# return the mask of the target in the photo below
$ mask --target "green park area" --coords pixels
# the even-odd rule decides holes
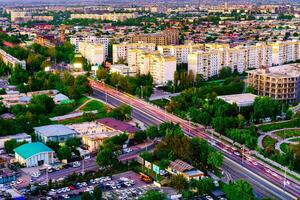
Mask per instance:
[[[296,136],[300,136],[300,129],[298,130],[299,129],[295,130],[297,129],[290,130],[292,129],[288,130],[282,130],[275,133],[276,135],[284,139],[287,138],[293,137]]]

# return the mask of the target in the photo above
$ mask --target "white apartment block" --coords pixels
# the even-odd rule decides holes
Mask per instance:
[[[32,14],[31,12],[23,11],[12,11],[10,12],[11,22],[26,22],[31,20],[32,18]]]
[[[88,42],[80,42],[79,45],[79,53],[81,53],[83,57],[85,57],[88,61],[89,62],[94,65],[101,65],[105,60],[105,49],[103,44],[95,44]]]
[[[5,52],[4,50],[0,49],[0,60],[1,58],[3,62],[7,65],[14,67],[17,65],[20,65],[24,70],[26,67],[26,62],[24,60],[20,61],[20,60]]]
[[[232,48],[226,47],[228,48],[205,48],[205,51],[200,51],[188,55],[188,67],[196,74],[201,74],[207,79],[211,77],[219,74],[219,70],[225,67],[230,67],[234,71],[241,73],[248,69],[258,68],[262,66],[272,66],[272,46],[261,43],[257,43],[259,44],[248,46],[237,46]]]
[[[135,13],[107,13],[103,14],[71,14],[70,18],[73,19],[89,19],[102,20],[119,21],[125,21],[125,20],[137,17],[137,14]]]
[[[108,55],[109,38],[105,38],[94,36],[81,37],[79,36],[74,36],[70,38],[70,40],[71,44],[75,46],[75,52],[78,53],[79,53],[79,46],[80,42],[89,42],[95,44],[102,44],[104,45],[105,53],[105,57],[109,56]]]
[[[300,59],[300,41],[278,41],[280,42],[272,43],[271,42],[273,54],[273,65],[280,65],[285,64],[290,62],[295,61]]]
[[[129,50],[128,55],[128,64],[130,71],[134,71],[138,74],[146,74],[150,73],[151,74],[153,78],[154,84],[159,85],[164,85],[169,81],[173,81],[174,75],[175,70],[176,72],[176,65],[177,65],[175,56],[164,55],[157,51],[147,51],[135,49],[133,50]]]
[[[206,51],[201,51],[191,54],[189,54],[188,59],[188,70],[192,70],[195,76],[197,74],[202,74],[204,79],[207,79],[214,76],[218,75],[219,71],[221,68],[222,56],[222,52],[218,50],[210,50],[212,51],[204,52]]]
[[[139,42],[141,43],[130,43],[114,44],[113,47],[113,63],[117,63],[121,60],[126,61],[124,62],[128,63],[128,50],[135,49],[137,49],[149,51],[154,51],[156,47],[157,46],[153,43],[145,43]]]
[[[188,63],[188,55],[194,53],[195,53],[198,51],[205,51],[211,49],[229,48],[230,46],[227,44],[216,44],[211,43],[207,44],[194,44],[176,45],[158,46],[157,49],[160,53],[167,55],[171,55],[176,57],[177,61],[177,63]]]

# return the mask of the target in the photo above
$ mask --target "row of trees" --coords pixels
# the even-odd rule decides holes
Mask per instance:
[[[101,69],[97,70],[96,75],[99,80],[104,80],[106,84],[108,84],[116,88],[126,92],[133,95],[137,95],[141,97],[146,98],[150,97],[153,92],[153,79],[151,75],[150,74],[146,75],[139,75],[135,77],[128,76],[124,76],[118,73],[109,73],[108,69],[103,68],[99,68]]]
[[[66,71],[62,74],[58,73],[47,73],[43,71],[38,72],[33,75],[30,75],[27,70],[25,70],[20,67],[17,67],[12,70],[11,75],[9,81],[12,85],[16,85],[18,90],[21,92],[26,92],[42,90],[55,89],[59,90],[62,93],[73,99],[79,99],[83,94],[87,93],[91,93],[91,87],[89,86],[89,82],[86,75],[80,75],[76,77],[76,78]]]
[[[140,155],[149,162],[158,161],[158,165],[162,168],[166,168],[170,160],[181,159],[204,171],[208,169],[216,170],[222,165],[223,159],[223,155],[219,153],[210,146],[205,140],[198,138],[193,138],[191,139],[184,135],[179,125],[175,125],[170,123],[166,123],[163,125],[162,123],[161,127],[165,128],[164,133],[165,137],[158,144],[152,154],[148,152],[144,152]],[[159,128],[160,132],[164,129]]]

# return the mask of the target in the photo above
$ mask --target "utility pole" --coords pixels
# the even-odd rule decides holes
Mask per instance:
[[[284,182],[284,189],[285,187],[287,182],[286,178],[287,180],[287,167],[285,165],[285,169]]]
[[[85,160],[83,155],[82,159],[83,157],[82,162],[82,172],[81,172],[83,175],[85,170],[84,169],[84,160]]]
[[[244,161],[244,143],[242,146],[242,165]]]

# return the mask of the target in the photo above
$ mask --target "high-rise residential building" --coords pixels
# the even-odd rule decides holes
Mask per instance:
[[[31,20],[32,18],[32,14],[31,12],[23,11],[11,11],[10,14],[11,18],[11,22],[27,22]]]
[[[128,59],[127,58],[128,54],[128,50],[133,49],[141,49],[145,50],[154,51],[156,46],[154,43],[147,43],[140,42],[136,43],[130,43],[114,44],[113,47],[113,63],[116,63],[120,62],[124,63],[128,63]]]
[[[216,44],[212,43],[210,44],[192,44],[178,45],[174,45],[158,46],[157,49],[160,53],[167,55],[171,55],[176,57],[177,61],[177,63],[188,63],[188,55],[194,53],[195,53],[198,51],[205,51],[209,49],[215,49],[226,48],[230,48],[230,45],[228,44]]]
[[[221,66],[222,58],[221,54],[222,52],[218,50],[211,50],[206,52],[204,51],[199,51],[195,53],[191,54],[189,54],[188,59],[188,70],[192,70],[195,76],[197,74],[202,74],[204,79],[207,79],[214,76],[218,75]]]
[[[272,46],[268,45],[264,43],[257,43],[256,45],[242,46],[237,46],[232,48],[228,45],[223,45],[211,44],[206,44],[202,51],[199,51],[188,54],[188,67],[196,74],[201,74],[207,79],[213,76],[218,75],[220,69],[224,67],[230,67],[234,71],[241,73],[248,69],[258,68],[261,66],[272,66]]]
[[[102,44],[104,45],[105,53],[105,57],[109,56],[108,55],[108,51],[109,41],[110,40],[109,38],[99,37],[92,35],[90,36],[83,37],[77,36],[72,36],[70,39],[70,43],[75,46],[75,52],[78,53],[79,53],[79,44],[82,42],[89,42],[95,44]]]
[[[300,41],[278,41],[280,42],[273,43],[271,44],[273,49],[272,48],[273,54],[273,65],[280,65],[295,61],[300,59]]]
[[[175,29],[167,29],[161,32],[160,32],[148,34],[140,34],[134,35],[129,38],[131,43],[143,42],[148,43],[153,43],[157,45],[175,45],[179,44],[179,31]]]
[[[247,84],[255,89],[258,95],[267,96],[277,100],[282,100],[288,102],[294,102],[300,100],[300,64],[290,64],[288,65],[283,65],[272,67],[262,67],[259,69],[247,71],[248,75]]]
[[[82,56],[86,58],[88,62],[94,65],[101,65],[105,60],[105,49],[103,44],[95,44],[88,42],[80,42],[79,47],[79,51],[82,55]]]
[[[174,73],[176,70],[176,60],[175,56],[165,55],[164,55],[157,51],[147,51],[135,49],[131,50],[129,50],[128,55],[128,63],[130,71],[134,71],[138,74],[146,74],[150,73],[151,74],[153,78],[154,84],[159,85],[164,85],[169,81],[173,81]]]

